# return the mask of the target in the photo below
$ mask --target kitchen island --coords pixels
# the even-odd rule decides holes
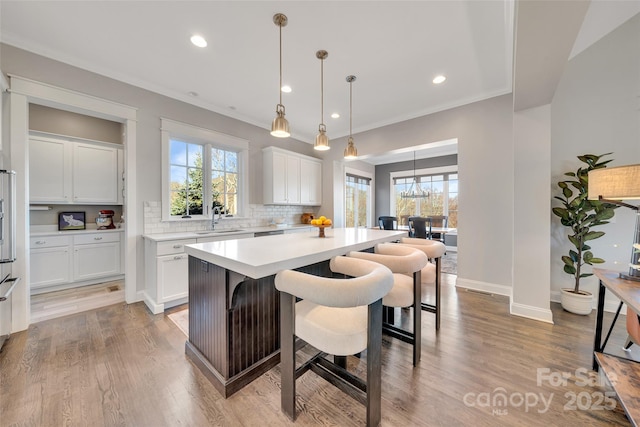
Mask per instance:
[[[258,239],[239,239],[186,245],[186,252],[189,256],[189,338],[186,344],[186,354],[207,377],[224,397],[228,397],[277,364],[280,357],[279,296],[274,284],[275,273],[285,269],[294,269],[317,275],[330,276],[328,262],[332,257],[371,248],[377,244],[398,240],[407,233],[400,231],[389,231],[373,229],[326,229],[326,238],[318,238],[318,231],[262,237]]]

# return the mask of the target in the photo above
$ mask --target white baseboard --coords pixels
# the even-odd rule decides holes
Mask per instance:
[[[143,290],[144,298],[144,302],[152,313],[155,314],[163,313],[164,311],[164,304],[156,304],[150,296],[144,291]]]
[[[456,287],[489,293],[507,296],[511,297],[511,287],[509,286],[500,285],[484,282],[461,278],[458,276],[456,280]]]
[[[530,306],[512,302],[510,305],[510,314],[531,319],[544,322],[553,324],[553,317],[551,309],[543,309],[538,307]]]

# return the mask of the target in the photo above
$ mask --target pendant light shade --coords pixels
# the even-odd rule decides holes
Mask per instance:
[[[319,127],[319,132],[315,139],[314,150],[325,151],[330,149],[329,143],[329,139],[326,134],[326,127],[324,123],[323,106],[323,65],[324,61],[328,56],[328,52],[324,50],[320,50],[316,52],[316,56],[321,62],[321,117]]]
[[[352,134],[352,82],[356,80],[356,76],[352,75],[346,76],[346,80],[349,84],[350,111],[349,113],[350,127],[347,147],[344,151],[344,159],[353,159],[357,157],[357,150],[354,144]]]
[[[279,92],[279,102],[276,108],[277,117],[273,120],[271,134],[273,136],[282,138],[290,136],[289,124],[285,117],[285,108],[282,102],[282,27],[286,26],[288,22],[288,18],[284,14],[278,13],[273,16],[273,21],[279,28],[280,64],[280,77],[278,90]]]

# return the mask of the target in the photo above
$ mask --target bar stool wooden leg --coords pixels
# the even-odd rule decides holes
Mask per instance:
[[[413,366],[417,366],[420,361],[421,353],[421,315],[422,311],[421,306],[421,271],[419,270],[413,273],[414,300],[413,307]]]
[[[280,361],[281,375],[281,407],[283,412],[294,422],[296,418],[295,355],[295,297],[285,292],[280,292],[280,317],[281,339]]]
[[[368,322],[367,363],[367,395],[366,399],[367,413],[367,426],[376,427],[380,425],[381,419],[381,356],[382,334],[382,299],[368,306]]]

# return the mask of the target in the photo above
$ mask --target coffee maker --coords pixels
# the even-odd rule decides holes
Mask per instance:
[[[117,228],[113,222],[113,217],[116,213],[112,210],[100,210],[98,215],[96,218],[97,230],[112,229]]]

